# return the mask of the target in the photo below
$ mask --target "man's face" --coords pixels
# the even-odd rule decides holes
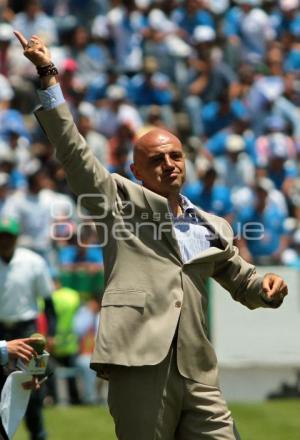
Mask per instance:
[[[162,130],[152,130],[153,136],[145,135],[146,141],[142,143],[142,146],[136,151],[134,163],[131,168],[137,179],[141,180],[145,187],[167,198],[172,194],[178,194],[185,180],[185,168],[184,155],[181,143],[176,137]]]
[[[1,232],[0,235],[0,257],[4,259],[5,260],[7,260],[11,258],[14,252],[16,246],[17,238],[16,236],[8,233],[5,233]]]

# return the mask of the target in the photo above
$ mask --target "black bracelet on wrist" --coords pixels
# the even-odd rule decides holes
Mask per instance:
[[[50,63],[49,65],[43,66],[38,66],[36,67],[39,77],[52,76],[54,76],[58,75],[58,70],[55,66],[54,63]]]

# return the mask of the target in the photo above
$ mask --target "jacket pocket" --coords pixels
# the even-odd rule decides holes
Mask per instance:
[[[111,290],[106,291],[103,297],[101,305],[102,307],[113,306],[128,306],[135,307],[144,308],[146,303],[146,292],[142,291],[127,291],[129,290],[123,291],[116,291]]]

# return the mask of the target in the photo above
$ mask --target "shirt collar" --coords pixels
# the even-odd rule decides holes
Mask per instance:
[[[190,200],[186,197],[180,194],[180,196],[181,208],[183,209],[183,213],[184,215],[189,214],[195,214],[196,216],[196,212],[195,207]]]
[[[179,195],[180,199],[180,205],[183,212],[182,215],[178,216],[177,217],[172,214],[170,208],[169,208],[173,221],[177,219],[177,220],[181,220],[184,218],[192,218],[195,220],[197,216],[196,210],[195,207],[189,199],[181,194]]]

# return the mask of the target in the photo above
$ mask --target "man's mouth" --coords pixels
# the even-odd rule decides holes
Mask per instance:
[[[166,173],[162,176],[166,179],[174,179],[178,177],[179,173],[177,172],[174,172],[170,173]]]

